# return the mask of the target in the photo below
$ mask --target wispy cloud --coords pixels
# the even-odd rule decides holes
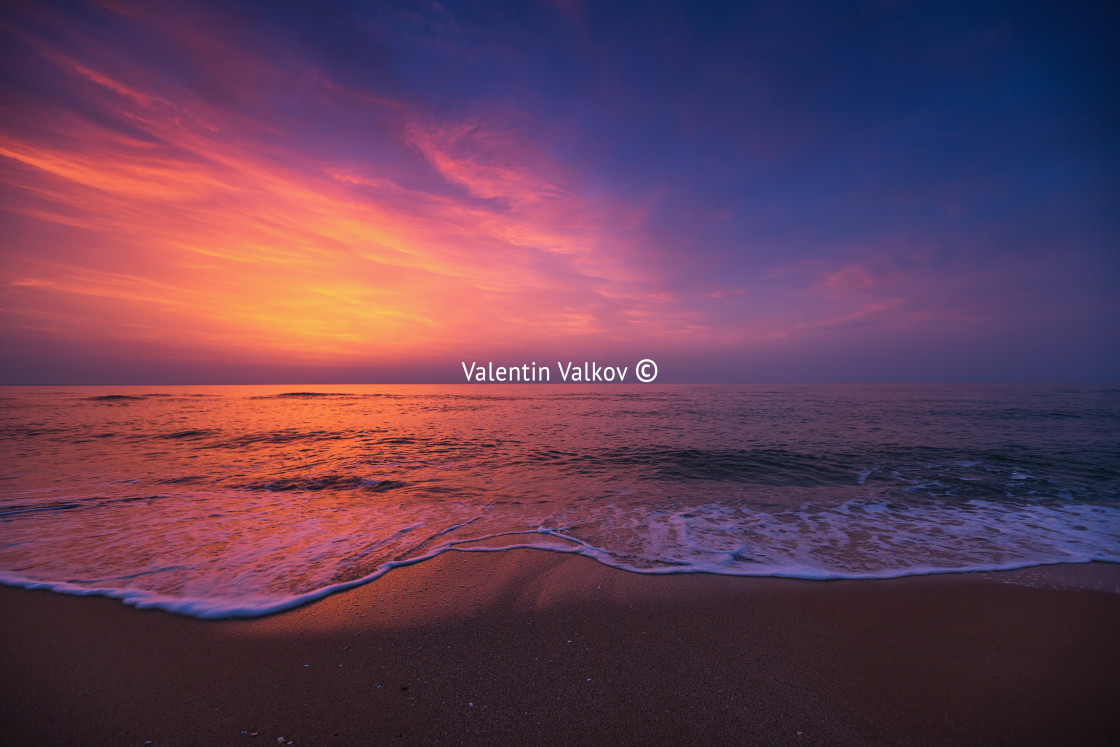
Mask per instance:
[[[538,344],[575,335],[608,339],[675,336],[698,321],[656,286],[647,268],[628,266],[620,249],[636,239],[613,225],[628,206],[590,203],[577,181],[511,125],[497,121],[441,121],[401,103],[346,90],[316,73],[292,93],[326,106],[322,91],[346,97],[350,106],[393,111],[394,126],[375,133],[416,154],[410,172],[435,171],[439,183],[423,188],[381,173],[376,162],[317,157],[288,143],[265,144],[258,136],[269,124],[217,106],[176,85],[149,89],[77,60],[42,39],[31,45],[64,81],[69,98],[86,102],[84,114],[68,108],[66,99],[26,103],[19,125],[0,132],[4,182],[17,197],[5,207],[40,237],[37,246],[9,246],[3,271],[5,324],[51,335],[101,336],[109,343],[135,343],[155,336],[219,354],[324,360],[437,354],[461,349]]]

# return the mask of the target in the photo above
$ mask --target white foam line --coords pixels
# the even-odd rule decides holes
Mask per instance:
[[[584,556],[616,569],[646,575],[663,575],[696,573],[748,577],[773,577],[812,580],[867,580],[954,573],[992,572],[1071,563],[1105,562],[1120,563],[1120,557],[1084,556],[1057,559],[957,567],[922,566],[877,572],[853,573],[826,571],[808,566],[769,566],[742,570],[692,564],[674,567],[643,568],[620,562],[616,555],[577,538],[564,535],[553,530],[539,528],[535,530],[513,531],[449,542],[427,553],[411,558],[385,562],[370,574],[350,581],[328,585],[310,592],[256,603],[244,598],[180,598],[136,590],[105,587],[86,587],[67,582],[38,581],[17,573],[0,571],[0,584],[30,589],[43,589],[79,596],[108,596],[140,609],[157,609],[203,619],[220,619],[260,617],[288,610],[374,581],[394,569],[420,563],[450,551],[467,552],[500,552],[516,549],[528,549]],[[459,545],[483,542],[501,537],[526,534],[553,537],[575,543],[578,547],[567,549],[530,543],[520,543],[498,547],[463,547]],[[478,517],[433,535],[438,536],[471,523]]]
[[[447,534],[472,523],[483,517],[480,515],[456,525],[445,528],[434,533],[412,546],[413,549],[421,547],[440,536]],[[421,526],[424,524],[418,524],[414,526]]]
[[[578,548],[565,549],[552,547],[543,547],[531,544],[517,544],[498,547],[482,547],[474,548],[448,547],[446,551],[474,553],[487,553],[504,552],[508,550],[523,549],[528,549],[539,550],[561,554],[576,554],[591,557]]]
[[[87,587],[63,581],[38,581],[14,572],[0,571],[0,584],[35,590],[42,589],[79,596],[105,596],[117,599],[138,609],[158,609],[204,619],[221,619],[264,616],[294,608],[373,581],[394,569],[419,563],[436,557],[465,542],[485,541],[510,534],[550,534],[548,530],[540,531],[528,530],[524,532],[508,532],[445,544],[428,553],[411,558],[383,563],[372,573],[351,581],[328,585],[316,590],[270,602],[246,604],[244,599],[239,599],[172,597],[151,592],[107,587]],[[476,521],[479,516],[433,535],[438,536]],[[518,545],[527,549],[539,549],[558,550],[530,545]]]

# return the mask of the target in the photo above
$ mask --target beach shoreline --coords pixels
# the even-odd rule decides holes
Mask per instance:
[[[650,576],[617,570],[576,555],[522,549],[488,553],[450,552],[311,604],[264,618],[206,621],[128,607],[116,600],[0,586],[2,742],[12,744],[279,744],[475,743],[1053,743],[1105,744],[1120,738],[1120,635],[1120,566],[1097,563],[1003,572],[846,581],[815,581],[694,574]]]

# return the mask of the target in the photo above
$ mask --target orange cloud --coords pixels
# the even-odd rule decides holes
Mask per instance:
[[[290,148],[257,145],[260,126],[181,90],[144,90],[36,40],[34,46],[80,96],[94,99],[110,115],[95,119],[55,106],[27,104],[12,126],[0,132],[1,179],[17,198],[4,206],[27,226],[23,239],[4,250],[4,326],[45,335],[135,345],[158,339],[191,354],[328,363],[450,354],[469,349],[542,346],[559,339],[594,336],[598,340],[672,337],[696,331],[699,321],[665,298],[647,269],[628,266],[618,251],[634,238],[615,228],[631,208],[589,204],[558,164],[550,162],[515,130],[481,122],[434,122],[395,102],[353,95],[316,73],[307,84],[325,95],[345,95],[354,105],[393,111],[405,141],[440,178],[443,188],[410,188],[365,162],[333,163]]]

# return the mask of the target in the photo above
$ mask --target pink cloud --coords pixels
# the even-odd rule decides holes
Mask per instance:
[[[593,204],[581,194],[578,176],[567,173],[514,127],[491,121],[435,121],[399,104],[349,93],[317,75],[305,82],[323,95],[345,96],[352,105],[394,111],[410,144],[447,183],[463,188],[463,196],[409,187],[360,163],[325,162],[299,150],[254,145],[267,124],[221,108],[174,86],[157,88],[146,73],[104,71],[39,41],[36,46],[72,88],[130,124],[134,134],[104,126],[63,108],[23,107],[20,125],[0,131],[1,178],[19,197],[5,207],[30,226],[22,243],[9,245],[0,275],[5,290],[4,326],[62,338],[101,339],[106,345],[132,346],[156,339],[207,355],[321,361],[428,356],[470,348],[522,347],[578,338],[605,340],[673,339],[706,333],[704,315],[686,309],[659,281],[656,269],[629,262],[641,209],[622,203]],[[187,35],[221,67],[225,49]]]
[[[868,291],[881,283],[882,278],[874,275],[867,267],[853,264],[845,267],[838,271],[826,276],[822,284],[825,289],[831,293],[839,295]]]

